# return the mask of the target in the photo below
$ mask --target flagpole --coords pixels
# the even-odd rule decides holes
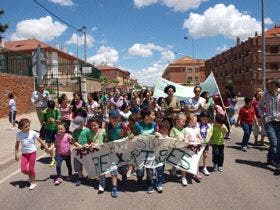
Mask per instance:
[[[225,109],[225,107],[221,94],[218,86],[216,80],[212,71],[211,72],[212,76],[213,74],[214,81],[218,91],[219,97],[220,97],[223,108]],[[229,123],[229,128],[231,128],[231,126],[227,113],[226,109],[225,111],[225,114],[227,119],[228,125]]]

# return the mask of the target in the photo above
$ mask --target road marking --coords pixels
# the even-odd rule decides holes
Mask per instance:
[[[21,171],[21,169],[19,169],[15,171],[9,175],[0,180],[0,184],[4,183],[6,181]],[[47,154],[44,154],[42,155],[36,159],[36,161],[40,159],[41,158],[42,158]]]

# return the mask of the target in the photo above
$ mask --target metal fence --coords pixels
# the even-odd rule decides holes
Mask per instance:
[[[0,47],[0,73],[4,73],[11,74],[28,76],[32,76],[32,60],[31,56],[21,54],[4,48]]]

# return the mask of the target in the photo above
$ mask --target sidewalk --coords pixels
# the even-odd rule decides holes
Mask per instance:
[[[10,129],[8,117],[6,118],[1,118],[0,121],[0,136],[1,134],[0,143],[0,170],[8,165],[13,163],[14,161],[15,163],[14,156],[14,150],[16,138],[16,134],[18,130],[19,129],[12,130]],[[18,115],[16,120],[20,120],[22,118],[27,118],[31,120],[31,129],[39,131],[40,127],[40,125],[36,112],[31,112],[33,113]]]

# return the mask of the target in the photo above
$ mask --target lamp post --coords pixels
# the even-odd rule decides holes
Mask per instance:
[[[87,62],[87,45],[86,36],[86,32],[83,30],[88,28],[85,26],[83,26],[79,29],[77,29],[78,32],[82,32],[84,37],[84,61]]]
[[[192,44],[192,58],[193,60],[195,56],[194,55],[194,42],[193,38],[191,38]],[[191,39],[189,37],[185,36],[184,39]]]
[[[262,68],[263,84],[263,90],[266,91],[266,65],[265,48],[265,39],[264,22],[264,0],[261,0],[262,5],[261,9],[262,7],[262,66],[263,70]]]

